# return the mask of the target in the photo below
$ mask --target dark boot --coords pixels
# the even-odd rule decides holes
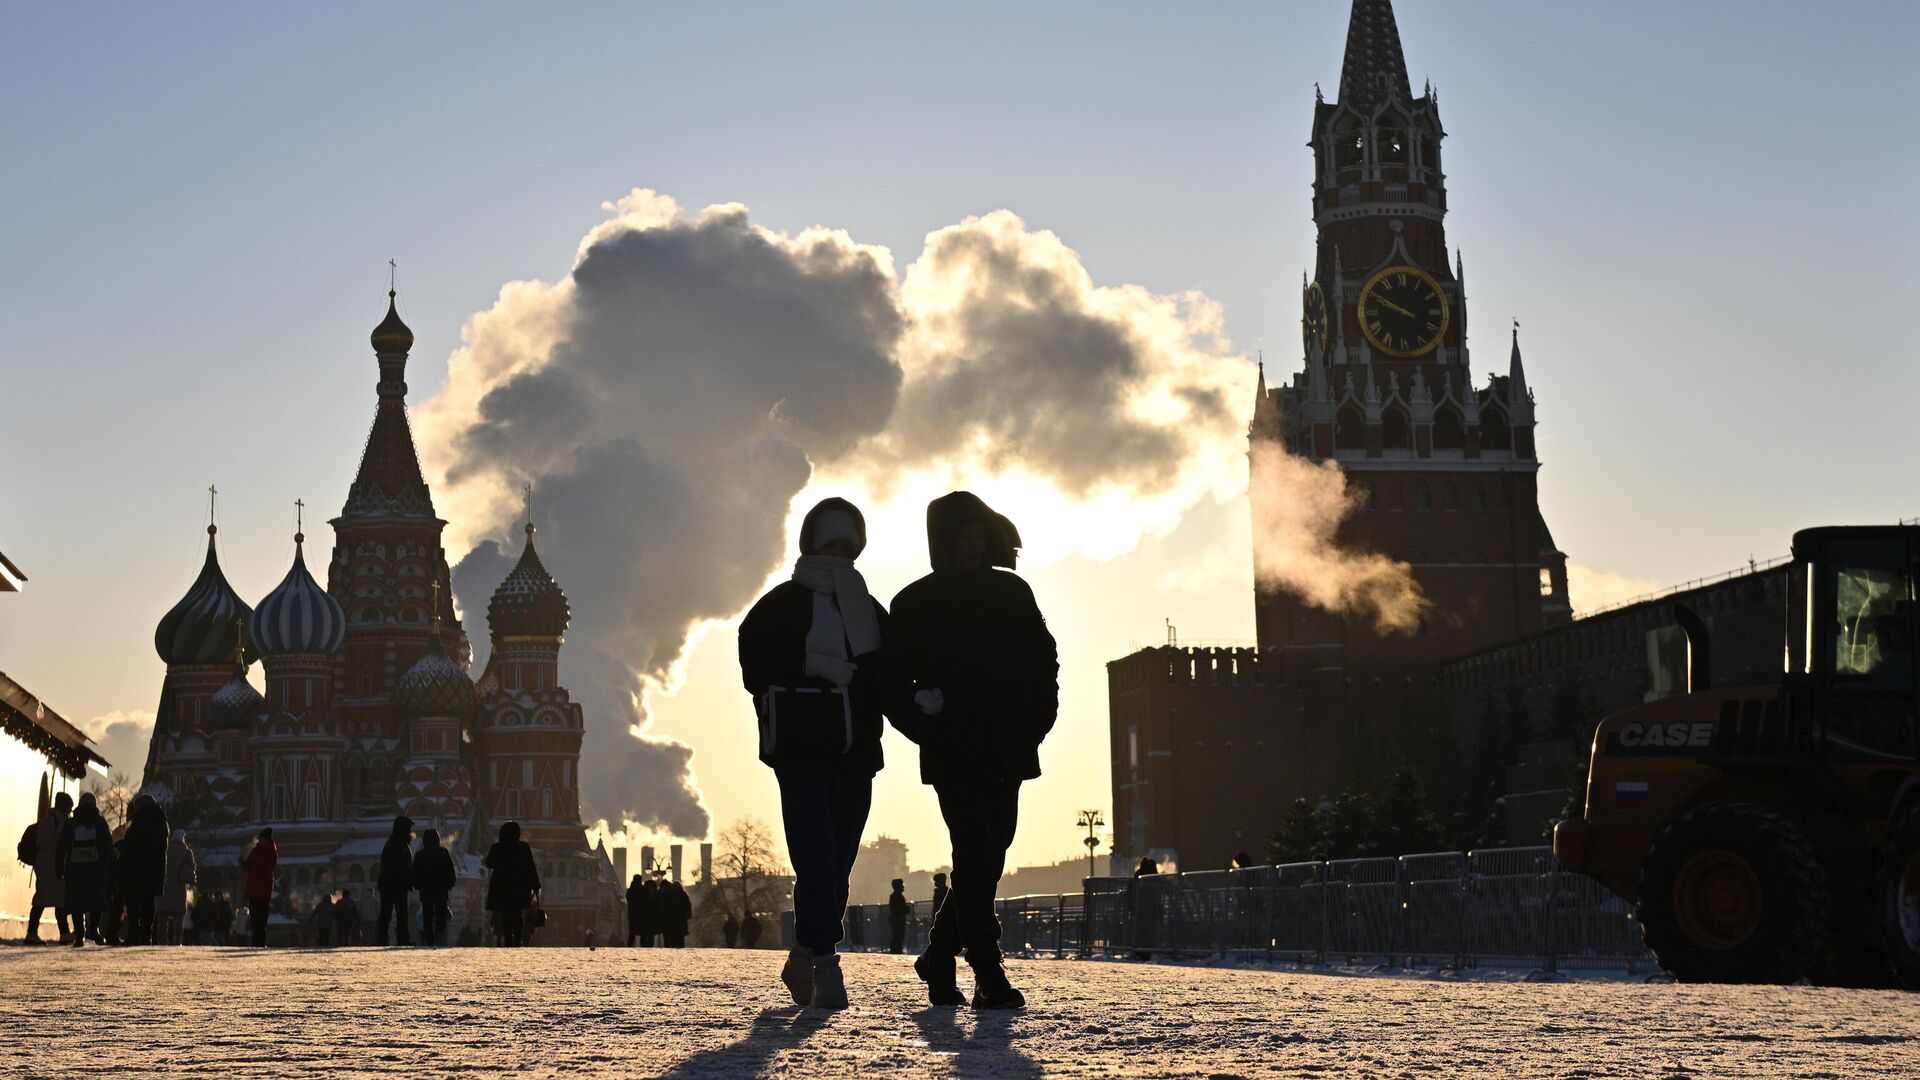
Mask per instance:
[[[939,954],[929,951],[915,960],[914,969],[919,978],[927,984],[930,1005],[941,1007],[957,1007],[965,1004],[966,1000],[957,987],[956,960],[952,955]]]
[[[992,961],[970,962],[975,974],[975,988],[972,1000],[972,1007],[977,1010],[1014,1010],[1024,1008],[1025,1003],[1023,995],[1009,983],[1003,965],[997,960]]]

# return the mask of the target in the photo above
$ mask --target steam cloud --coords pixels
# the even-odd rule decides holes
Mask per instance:
[[[1256,582],[1263,587],[1283,589],[1324,610],[1352,614],[1370,621],[1382,633],[1411,633],[1430,606],[1406,564],[1378,554],[1353,552],[1338,545],[1338,527],[1357,509],[1364,495],[1348,486],[1344,473],[1332,462],[1316,464],[1288,454],[1282,445],[1262,438],[1251,445],[1253,475],[1270,488],[1252,501],[1254,509]]]
[[[580,243],[572,273],[558,283],[510,282],[491,308],[468,319],[443,391],[417,410],[424,462],[453,525],[446,537],[469,630],[516,553],[520,484],[535,483],[542,557],[571,595],[575,615],[561,674],[588,711],[581,781],[591,817],[694,839],[708,827],[687,746],[647,734],[649,695],[670,686],[696,627],[740,612],[786,559],[789,504],[818,475],[904,498],[913,484],[985,484],[1016,521],[1071,520],[1071,528],[1031,529],[1029,558],[1079,551],[1103,559],[1133,548],[1144,534],[1170,531],[1191,505],[1241,495],[1244,410],[1253,393],[1252,366],[1223,339],[1219,306],[1198,293],[1162,295],[1134,286],[1096,286],[1071,248],[1002,210],[935,231],[901,277],[889,251],[822,227],[785,235],[752,224],[744,206],[720,204],[689,217],[669,197],[635,188]],[[1339,564],[1330,526],[1294,525],[1321,565]],[[1329,604],[1394,595],[1376,584],[1325,595]],[[1302,485],[1318,492],[1327,482],[1303,474]]]

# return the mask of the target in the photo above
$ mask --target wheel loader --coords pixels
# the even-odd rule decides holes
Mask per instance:
[[[1675,613],[1687,640],[1688,692],[1647,702],[1604,719],[1594,735],[1582,816],[1560,822],[1552,835],[1555,857],[1569,870],[1590,875],[1631,903],[1647,944],[1665,970],[1684,982],[1796,982],[1920,987],[1920,736],[1916,723],[1916,572],[1920,570],[1920,526],[1852,526],[1805,529],[1793,537],[1780,679],[1773,684],[1713,688],[1707,623],[1681,606]]]

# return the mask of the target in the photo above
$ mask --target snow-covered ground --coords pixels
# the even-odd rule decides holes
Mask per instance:
[[[1032,1003],[1021,1015],[928,1009],[905,956],[857,955],[844,959],[853,1007],[836,1015],[794,1008],[776,983],[780,952],[614,949],[253,951],[241,949],[8,949],[0,952],[0,1073],[66,1077],[112,1072],[128,1075],[437,1075],[510,1069],[532,1075],[821,1076],[904,1074],[947,1076],[1373,1076],[1495,1074],[1505,1077],[1920,1076],[1920,995],[1798,987],[1703,987],[1597,981],[1531,983],[1438,978],[1344,977],[1279,970],[1044,960],[1013,962],[1011,972]]]

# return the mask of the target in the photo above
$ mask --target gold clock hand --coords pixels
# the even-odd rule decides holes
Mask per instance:
[[[1388,308],[1394,311],[1411,318],[1415,317],[1413,312],[1381,297],[1375,296],[1373,299],[1375,303]]]

